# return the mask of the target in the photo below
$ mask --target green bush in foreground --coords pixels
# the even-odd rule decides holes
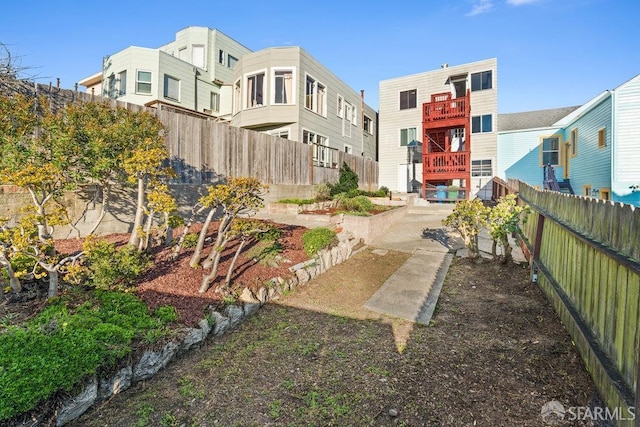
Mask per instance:
[[[89,283],[98,289],[109,290],[125,290],[135,284],[138,276],[144,272],[149,266],[149,260],[146,254],[139,252],[132,247],[128,245],[122,248],[116,248],[115,244],[107,242],[103,240],[90,240],[85,243],[86,258],[88,265],[88,275]]]
[[[337,243],[336,233],[334,231],[324,227],[319,227],[306,231],[303,235],[303,247],[308,256],[313,257],[321,250]]]
[[[0,337],[0,422],[32,409],[58,391],[72,392],[75,385],[87,376],[96,373],[99,368],[113,366],[114,362],[129,353],[133,339],[146,337],[151,332],[157,337],[167,335],[166,322],[176,317],[169,314],[172,309],[157,309],[158,316],[150,315],[146,304],[131,294],[101,291],[96,291],[92,298],[80,306],[70,306],[64,297],[51,304],[40,314],[20,327],[9,327]]]

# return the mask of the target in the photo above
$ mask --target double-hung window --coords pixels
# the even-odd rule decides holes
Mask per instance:
[[[404,91],[400,92],[400,110],[415,108],[417,107],[417,89],[411,89],[413,90]]]
[[[152,73],[149,71],[144,71],[138,70],[136,78],[136,93],[141,94],[151,94],[152,88]]]
[[[400,146],[403,147],[407,146],[411,141],[417,140],[417,128],[413,127],[411,128],[406,128],[400,129]]]
[[[316,113],[326,117],[326,86],[307,74],[306,78],[305,89],[305,107],[310,110]]]
[[[264,105],[264,72],[263,72],[248,76],[246,80],[247,92],[246,91],[247,100],[246,104],[247,108],[255,107]]]
[[[556,166],[560,164],[560,136],[543,137],[542,140],[541,148],[542,164],[545,165],[549,165]]]
[[[492,170],[492,159],[484,159],[482,160],[472,160],[472,164],[471,177],[490,177],[493,175]]]
[[[164,76],[164,98],[174,101],[178,101],[180,100],[179,96],[180,92],[180,80],[166,74]]]
[[[276,70],[274,73],[274,80],[273,84],[274,90],[273,104],[294,104],[293,89],[293,70]]]

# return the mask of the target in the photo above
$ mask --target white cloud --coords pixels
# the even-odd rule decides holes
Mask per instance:
[[[473,16],[489,12],[493,8],[493,4],[491,0],[475,0],[471,11],[466,16]],[[525,0],[508,0],[511,1],[527,1]]]
[[[536,3],[540,1],[541,0],[507,0],[507,3],[514,6],[518,6],[528,4]]]

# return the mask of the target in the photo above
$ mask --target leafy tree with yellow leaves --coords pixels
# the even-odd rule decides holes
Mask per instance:
[[[470,200],[462,200],[457,202],[452,213],[442,220],[442,224],[446,226],[451,226],[459,232],[468,250],[468,258],[477,259],[480,255],[478,244],[478,236],[482,228],[486,225],[488,216],[489,208],[485,207],[480,199],[476,199]]]
[[[230,240],[235,237],[231,230],[234,221],[238,216],[254,214],[263,204],[263,196],[268,187],[260,183],[256,178],[246,177],[228,178],[227,183],[209,187],[208,192],[200,201],[203,205],[209,206],[213,209],[220,209],[221,216],[215,243],[208,257],[202,264],[203,268],[211,268],[211,272],[203,275],[203,280],[199,292],[203,293],[207,291],[216,277],[220,258]],[[202,233],[206,234],[207,230],[203,227]]]

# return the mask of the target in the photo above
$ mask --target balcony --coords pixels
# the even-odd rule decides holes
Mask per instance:
[[[436,179],[447,179],[460,178],[470,173],[470,151],[459,151],[457,152],[450,152],[428,153],[423,153],[423,178],[427,180]]]
[[[423,105],[423,123],[433,122],[454,121],[457,119],[464,119],[468,116],[469,102],[469,95],[451,99],[451,94],[450,92],[436,94],[431,96],[431,102],[425,103]]]

